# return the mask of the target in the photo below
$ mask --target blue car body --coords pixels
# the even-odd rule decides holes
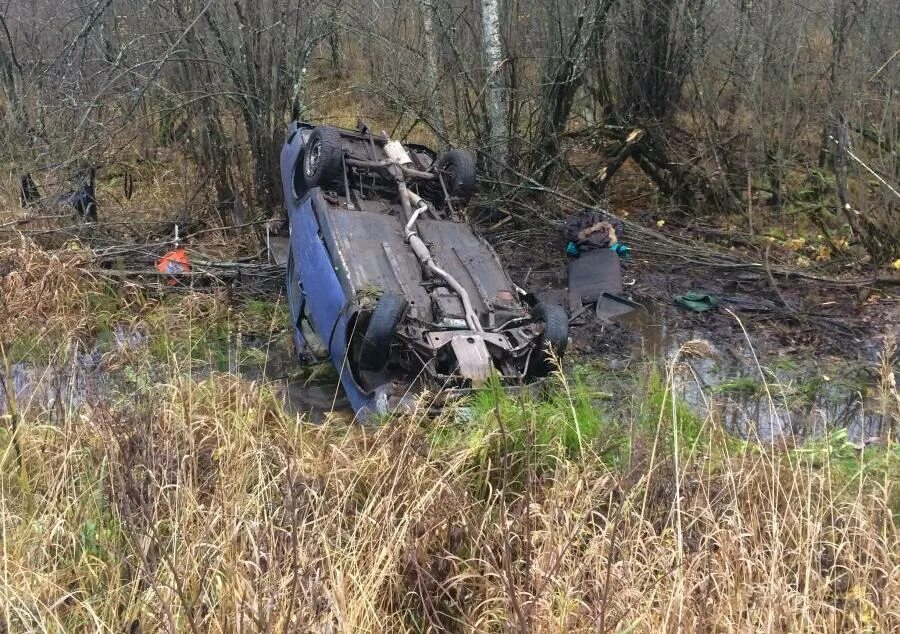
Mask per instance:
[[[290,242],[289,257],[293,260],[289,270],[295,272],[285,283],[294,287],[300,301],[291,307],[292,330],[297,350],[303,353],[309,347],[299,321],[306,316],[326,347],[328,358],[338,371],[342,387],[353,409],[358,412],[385,412],[387,404],[386,386],[367,391],[356,382],[347,359],[349,328],[357,307],[341,283],[322,237],[319,217],[328,210],[320,188],[314,188],[298,196],[294,178],[282,178],[290,228]],[[294,122],[281,152],[281,171],[283,175],[292,175],[303,150],[304,135],[309,129]]]

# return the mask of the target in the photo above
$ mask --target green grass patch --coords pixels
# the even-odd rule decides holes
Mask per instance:
[[[610,422],[597,406],[597,397],[607,396],[576,378],[551,377],[538,395],[526,390],[514,393],[504,390],[496,377],[465,402],[455,422],[442,420],[431,423],[428,432],[432,445],[441,450],[457,451],[464,448],[468,451],[470,466],[492,482],[502,475],[505,487],[512,481],[520,482],[527,469],[536,472],[552,470],[559,460],[575,460],[598,459],[612,469],[624,468],[629,456],[630,444],[627,434]]]
[[[682,448],[689,448],[692,452],[708,431],[702,420],[691,410],[687,403],[676,397],[657,369],[652,367],[644,391],[637,391],[648,405],[639,423],[640,428],[647,434],[655,434],[660,427],[660,435],[670,449],[674,449],[674,435],[673,431],[677,431]]]
[[[722,382],[716,385],[712,389],[713,393],[723,394],[741,397],[748,397],[759,396],[765,393],[765,387],[757,380],[750,377],[736,377]]]
[[[885,477],[897,478],[900,467],[900,444],[893,443],[889,446],[872,444],[862,447],[849,443],[847,439],[847,428],[842,428],[834,431],[826,436],[805,442],[802,447],[792,450],[792,454],[806,466],[815,469],[829,468],[839,481],[850,483],[863,476],[868,476],[872,479],[881,480]]]

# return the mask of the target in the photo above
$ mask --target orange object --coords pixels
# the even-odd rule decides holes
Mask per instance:
[[[190,272],[190,260],[184,248],[178,248],[163,255],[157,263],[156,268],[159,272],[175,275]],[[179,280],[175,277],[167,277],[167,285],[176,285]]]

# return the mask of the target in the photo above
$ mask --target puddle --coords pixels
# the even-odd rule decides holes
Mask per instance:
[[[269,380],[275,384],[288,412],[303,415],[313,422],[323,422],[329,415],[352,419],[354,413],[339,384],[329,363],[324,363],[304,368],[297,360],[292,347],[285,348],[277,346],[265,348],[265,366],[246,365],[234,368],[234,372],[250,380]]]
[[[821,437],[837,429],[846,428],[848,441],[857,446],[880,441],[884,431],[884,418],[875,399],[869,396],[877,382],[868,370],[874,366],[875,350],[870,350],[871,362],[824,358],[789,358],[773,353],[758,360],[747,343],[733,340],[713,343],[702,336],[708,333],[674,327],[654,311],[637,311],[621,317],[614,324],[601,326],[587,325],[588,335],[578,333],[583,340],[582,349],[590,357],[607,356],[613,369],[654,360],[660,367],[670,369],[673,394],[703,421],[710,417],[735,436],[766,442],[786,438],[796,441]]]
[[[91,358],[86,361],[79,358],[63,367],[53,368],[48,367],[40,368],[33,367],[25,363],[12,364],[8,375],[0,380],[0,414],[8,414],[12,410],[20,412],[26,410],[37,411],[49,418],[49,422],[57,422],[63,420],[68,413],[84,405],[96,403],[107,391],[108,378],[101,373],[91,371]],[[8,393],[13,396],[12,409],[7,397]]]
[[[0,372],[0,414],[8,414],[11,410],[8,396],[12,396],[13,410],[20,412],[28,410],[48,417],[50,423],[61,421],[71,412],[85,405],[93,405],[112,393],[115,377],[104,368],[102,351],[96,349],[89,352],[77,352],[59,355],[68,358],[55,365],[38,366],[31,363],[20,361],[12,364],[6,374]],[[144,345],[147,338],[139,333],[132,333],[116,327],[112,334],[112,342],[117,350]]]
[[[617,321],[617,325],[636,333],[635,341],[632,345],[631,357],[639,359],[643,358],[660,359],[666,347],[666,327],[663,319],[647,310],[637,310],[622,316]]]
[[[724,426],[729,433],[744,438],[767,442],[786,438],[798,441],[817,438],[841,428],[847,429],[848,442],[859,446],[881,440],[884,420],[873,399],[865,396],[872,380],[860,378],[859,372],[849,368],[835,368],[835,376],[825,376],[813,366],[772,368],[764,360],[757,366],[751,351],[730,349],[728,354],[724,354],[704,340],[691,340],[678,347],[670,345],[667,355],[668,361],[675,360],[672,376],[673,393],[702,418],[710,416]]]
[[[71,412],[83,406],[93,406],[105,400],[120,398],[136,390],[134,372],[129,366],[110,368],[107,355],[111,352],[134,352],[149,345],[149,337],[142,330],[117,326],[112,331],[103,353],[99,346],[90,352],[61,354],[60,357],[70,357],[54,365],[36,365],[27,361],[12,364],[7,377],[0,371],[0,415],[10,413],[7,392],[13,396],[14,409],[19,412],[26,411],[51,423],[61,422]],[[354,413],[328,366],[321,366],[325,371],[320,374],[316,367],[304,373],[294,357],[293,351],[263,344],[254,345],[243,345],[240,354],[229,354],[229,372],[251,381],[268,381],[275,387],[282,399],[288,412],[301,415],[314,422],[321,422],[332,415],[352,420]],[[148,386],[167,379],[168,368],[160,363],[158,377],[142,377]],[[214,374],[214,368],[204,366],[193,369],[192,376],[198,380],[203,380]],[[238,356],[245,361],[238,364]]]
[[[819,437],[839,428],[846,428],[849,442],[860,445],[880,439],[885,424],[875,400],[868,396],[876,380],[862,371],[864,362],[838,368],[823,358],[799,362],[781,358],[756,360],[748,346],[716,344],[682,330],[675,336],[664,319],[652,312],[640,311],[625,316],[615,324],[599,326],[589,333],[593,339],[582,338],[582,356],[608,358],[612,367],[631,366],[654,358],[659,366],[672,369],[671,382],[675,395],[703,420],[710,416],[734,435],[766,442],[785,437],[800,440]],[[111,370],[100,350],[69,354],[70,359],[58,365],[40,367],[21,362],[14,364],[0,386],[0,413],[8,413],[7,390],[15,396],[15,406],[58,422],[77,408],[120,396],[136,389],[127,377],[128,368]],[[229,369],[250,381],[269,381],[276,387],[288,411],[319,423],[335,415],[352,421],[354,415],[328,364],[302,369],[289,346],[274,346],[260,341],[258,347],[246,343],[232,358],[244,360]],[[138,330],[116,327],[109,342],[115,351],[133,351],[150,344],[147,335]],[[213,374],[212,368],[195,370],[195,378],[201,380]],[[817,368],[829,368],[827,377]]]
[[[289,412],[307,415],[312,422],[317,423],[322,422],[330,415],[336,415],[342,418],[353,419],[354,413],[342,391],[337,384],[321,383],[307,384],[301,381],[293,381],[285,384],[282,389],[282,394]]]

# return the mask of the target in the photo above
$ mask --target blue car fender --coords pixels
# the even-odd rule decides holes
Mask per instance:
[[[383,411],[387,406],[387,386],[367,393],[357,384],[347,358],[349,348],[350,326],[356,309],[351,299],[347,297],[335,271],[329,254],[320,236],[318,221],[314,210],[315,206],[325,206],[319,188],[313,188],[295,205],[289,205],[291,251],[309,316],[314,329],[326,343],[331,361],[339,373],[343,388],[354,410]]]

